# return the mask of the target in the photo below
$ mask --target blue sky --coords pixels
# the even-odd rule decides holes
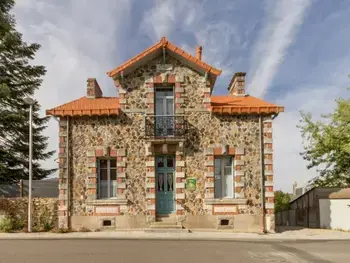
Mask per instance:
[[[42,114],[47,109],[85,95],[86,78],[96,76],[105,95],[113,96],[117,95],[112,82],[105,73],[158,41],[163,36],[194,55],[196,45],[203,45],[203,60],[223,71],[215,86],[215,94],[226,94],[230,78],[237,71],[247,72],[247,92],[251,95],[285,106],[286,112],[279,115],[274,122],[274,154],[275,188],[290,191],[295,180],[301,186],[316,174],[316,170],[306,170],[306,162],[298,155],[303,149],[299,130],[296,126],[300,118],[299,110],[311,112],[315,118],[330,111],[335,107],[334,98],[349,96],[345,88],[349,86],[350,60],[350,0],[288,0],[284,1],[226,0],[215,1],[207,0],[102,0],[98,1],[68,0],[18,0],[14,11],[18,24],[18,28],[27,42],[39,42],[42,46],[34,62],[46,65],[47,72],[41,89],[37,92],[36,97],[42,105]],[[46,133],[50,138],[49,148],[58,149],[57,121],[51,120]],[[43,164],[48,167],[56,165],[52,159]]]

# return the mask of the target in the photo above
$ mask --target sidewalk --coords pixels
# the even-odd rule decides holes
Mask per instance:
[[[126,240],[197,240],[220,241],[273,241],[318,240],[350,240],[350,233],[332,230],[312,229],[304,229],[300,230],[286,231],[282,233],[270,234],[243,233],[225,232],[214,232],[194,231],[191,233],[147,233],[143,231],[127,231],[105,232],[75,232],[62,234],[54,233],[0,233],[0,240],[23,239],[36,240],[41,239],[45,240],[54,239],[103,239]]]

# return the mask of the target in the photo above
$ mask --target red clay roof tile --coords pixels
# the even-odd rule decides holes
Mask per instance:
[[[81,98],[56,107],[48,110],[46,112],[47,115],[58,116],[81,116],[86,115],[90,116],[95,115],[119,115],[119,97],[103,97],[99,98],[91,99],[84,97]]]
[[[215,113],[228,114],[238,114],[259,113],[279,113],[284,111],[284,107],[274,104],[265,101],[252,96],[211,96],[211,111]]]

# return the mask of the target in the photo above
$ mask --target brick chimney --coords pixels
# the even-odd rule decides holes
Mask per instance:
[[[244,72],[236,72],[232,78],[228,90],[229,88],[229,91],[230,95],[235,96],[245,96],[245,79],[246,73]]]
[[[202,46],[197,46],[196,49],[196,58],[200,60],[201,60],[202,54]]]
[[[88,78],[87,81],[87,98],[96,99],[94,98],[99,98],[103,96],[102,90],[101,90],[97,81],[95,78]]]

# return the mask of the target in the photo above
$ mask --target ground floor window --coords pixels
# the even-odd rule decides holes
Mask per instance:
[[[233,168],[233,157],[231,156],[221,156],[219,157],[215,157],[214,162],[214,174],[215,178],[214,185],[214,197],[217,198],[233,198],[234,191]]]
[[[116,159],[99,159],[98,162],[97,173],[98,171],[98,188],[97,186],[98,194],[98,198],[101,199],[107,198],[116,197],[117,191],[117,182],[116,177],[117,173],[116,164]]]

